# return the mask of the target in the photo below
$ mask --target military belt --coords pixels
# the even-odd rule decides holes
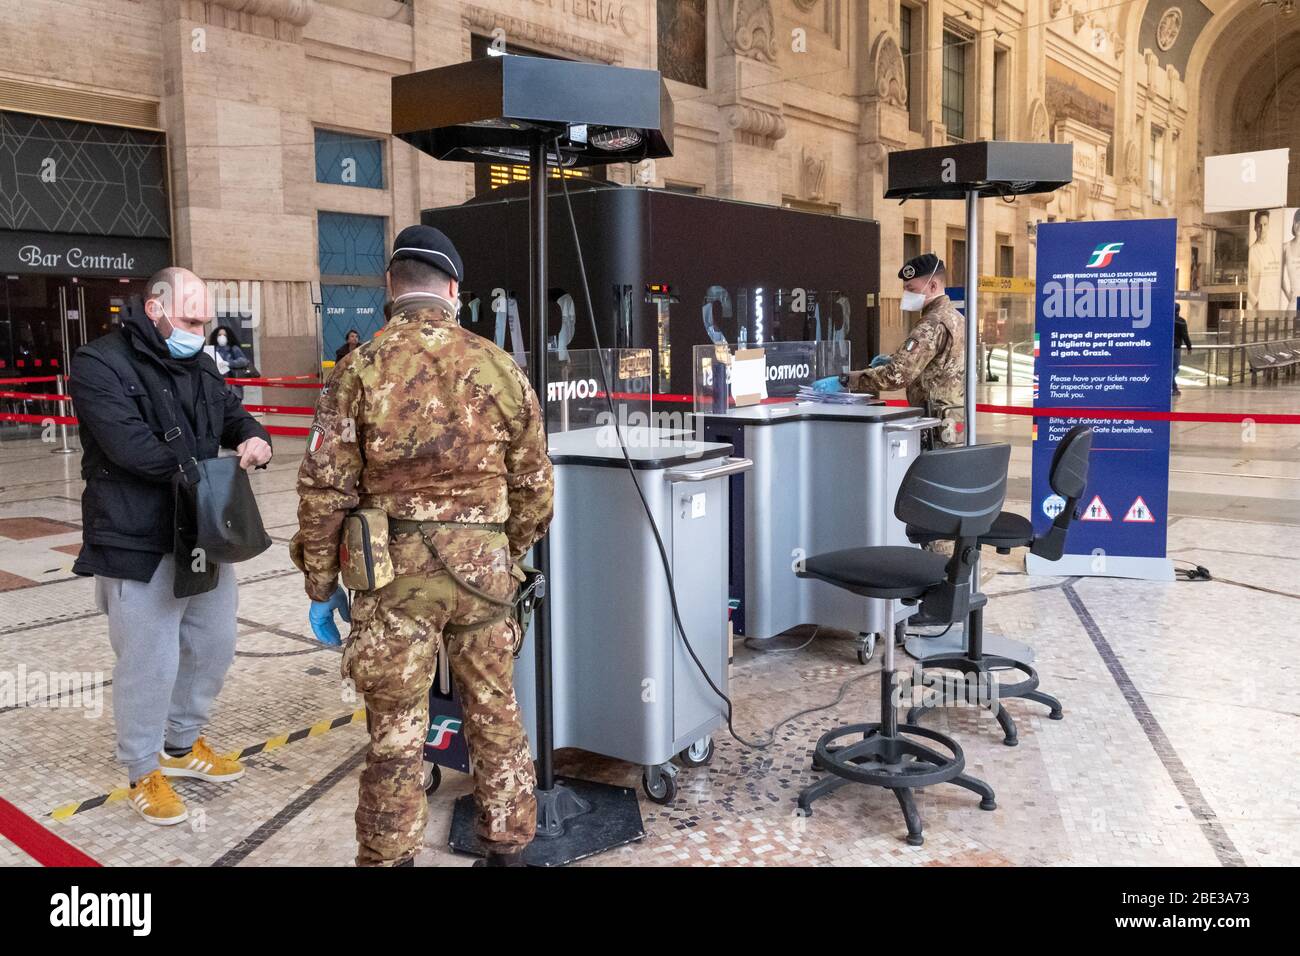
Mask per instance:
[[[390,516],[389,521],[390,532],[399,534],[406,533],[421,533],[428,529],[449,528],[490,532],[505,532],[505,525],[501,523],[464,522],[458,521],[424,521],[394,518]]]

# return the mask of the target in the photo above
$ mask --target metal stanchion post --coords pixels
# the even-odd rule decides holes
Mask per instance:
[[[979,192],[971,189],[966,196],[966,229],[967,251],[966,278],[966,330],[967,336],[965,418],[966,438],[964,445],[975,445],[976,430],[975,425],[976,405],[978,341],[978,280],[979,240],[978,214]]]
[[[1006,371],[1005,402],[1008,406],[1012,404],[1013,396],[1013,372],[1014,344],[1008,335],[1008,340],[1005,346],[1006,358]]]
[[[66,423],[60,423],[61,446],[52,450],[52,454],[72,454],[74,450],[68,446],[67,427]],[[56,374],[56,394],[64,395],[64,376],[61,374]],[[70,414],[72,407],[70,401],[68,407]]]

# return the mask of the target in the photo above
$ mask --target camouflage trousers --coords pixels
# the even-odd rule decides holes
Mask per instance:
[[[453,678],[460,694],[478,812],[477,828],[480,839],[503,848],[525,847],[535,834],[534,769],[513,686],[513,654],[519,636],[517,624],[510,618],[460,633],[443,635],[447,624],[463,625],[492,619],[502,609],[461,589],[445,571],[428,574],[401,576],[377,591],[358,593],[352,607],[352,634],[343,654],[342,671],[364,696],[370,743],[355,816],[358,845],[357,865],[391,865],[413,856],[422,845],[428,810],[422,783],[422,763],[429,718],[428,704],[441,642],[446,640]]]

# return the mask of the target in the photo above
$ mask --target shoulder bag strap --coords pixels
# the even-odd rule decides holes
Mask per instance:
[[[173,402],[169,401],[159,381],[156,371],[151,367],[142,364],[135,366],[165,428],[163,439],[177,460],[180,479],[188,488],[200,482],[200,475],[196,458],[186,446],[184,439],[184,431],[178,420]]]

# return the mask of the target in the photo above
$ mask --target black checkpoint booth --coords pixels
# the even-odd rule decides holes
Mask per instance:
[[[879,351],[878,297],[880,276],[880,225],[876,221],[607,182],[573,179],[569,184],[603,347],[651,349],[655,392],[683,398],[693,393],[693,348],[722,338],[736,348],[786,341],[845,341],[860,364]],[[510,351],[525,351],[535,335],[530,318],[519,309],[519,329],[504,311],[526,285],[528,270],[527,194],[522,183],[503,187],[459,205],[425,210],[420,220],[447,233],[467,264],[461,324]],[[586,321],[574,321],[573,304],[581,301],[581,282],[563,195],[552,181],[549,200],[551,262],[546,336],[552,348],[588,349],[595,346]],[[770,394],[793,398],[796,385],[783,392],[772,382]]]
[[[510,55],[480,59],[392,78],[392,133],[437,160],[529,164],[527,314],[545,315],[548,287],[547,180],[551,168],[630,162],[672,155],[672,104],[659,72]],[[536,682],[536,728],[538,836],[524,860],[537,865],[560,865],[639,838],[644,832],[635,793],[627,788],[574,780],[558,781],[553,768],[553,719],[550,608],[545,600],[532,616]],[[546,323],[534,322],[530,344],[530,380],[539,397],[547,394]],[[451,846],[473,852],[473,797],[457,800]],[[545,537],[533,547],[532,563],[546,576],[550,571],[549,545]]]

